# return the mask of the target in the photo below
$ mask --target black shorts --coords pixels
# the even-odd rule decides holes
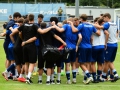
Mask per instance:
[[[27,62],[32,63],[36,63],[37,59],[37,50],[35,44],[28,44],[24,46],[23,47],[23,59],[25,62],[26,63]]]
[[[18,46],[20,47],[14,47],[13,50],[15,61],[16,65],[24,65],[25,63],[23,60],[23,54],[22,47]]]
[[[54,66],[54,62],[51,61],[53,60],[46,60],[42,57],[42,53],[40,49],[38,52],[38,68],[40,69],[44,68],[44,64],[46,68],[53,68]]]

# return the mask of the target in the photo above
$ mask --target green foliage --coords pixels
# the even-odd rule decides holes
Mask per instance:
[[[115,3],[113,6],[113,8],[120,8],[120,3]]]
[[[78,5],[83,6],[107,6],[111,8],[119,8],[120,6],[119,2],[120,4],[120,0],[79,0],[80,2],[80,4]],[[65,5],[70,6],[74,6],[75,4],[75,0],[36,0],[37,2],[44,3],[50,3],[50,2],[54,3],[58,3],[62,2],[63,3],[68,3]],[[19,3],[24,3],[25,2],[29,3],[33,3],[36,1],[34,0],[0,0],[0,2],[7,2],[12,3],[10,2]]]

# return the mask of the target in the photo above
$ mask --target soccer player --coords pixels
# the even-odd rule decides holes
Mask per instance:
[[[13,37],[11,39],[10,46],[11,46],[10,49],[12,56],[11,54],[11,59],[12,57],[15,61],[15,63],[11,64],[3,74],[6,80],[8,80],[7,74],[8,76],[9,71],[12,71],[13,80],[17,80],[16,79],[18,75],[19,74],[20,74],[21,67],[21,63],[19,62],[23,61],[21,53],[22,53],[22,48],[19,49],[19,46],[20,46],[21,48],[21,43],[20,43],[19,39],[19,37],[17,34],[16,37],[17,39],[15,44],[15,40],[13,42],[13,39],[16,39]],[[19,25],[20,27],[23,23],[23,19],[21,18],[19,19],[18,19],[17,23],[18,21],[17,25],[14,25],[14,27]],[[10,27],[10,29],[12,32],[12,33],[11,35],[10,33],[10,38],[12,34],[13,36],[13,33],[14,31],[12,27]],[[17,69],[17,70],[15,69],[16,67]],[[16,28],[18,28],[17,26]],[[20,44],[20,45],[19,45],[19,42]],[[16,50],[17,48],[17,52]],[[18,74],[17,72],[18,71]]]
[[[38,23],[35,23],[39,28],[40,26],[43,21],[44,16],[41,14],[39,14],[38,17]],[[38,37],[35,41],[35,44],[37,48],[37,60],[38,58],[38,51],[40,44]],[[36,62],[34,69],[33,74],[34,75],[38,74],[37,73],[38,68],[36,67],[38,66]]]
[[[47,69],[47,76],[46,85],[50,85],[50,78],[52,71],[53,69],[54,71],[53,67],[54,69],[54,62],[55,64],[54,60],[51,60],[51,58],[48,60],[46,60],[42,57],[42,51],[41,53],[42,47],[45,45],[43,44],[49,45],[53,45],[53,42],[54,38],[58,40],[65,46],[66,46],[66,43],[57,35],[52,31],[50,31],[44,34],[40,35],[39,34],[39,39],[41,43],[40,46],[38,53],[39,53],[38,56],[38,62],[39,74],[39,78],[38,83],[41,84],[42,84],[42,75],[43,71],[44,63],[46,61],[46,65],[45,66]],[[41,27],[42,29],[46,28],[46,23],[41,23]],[[44,43],[43,41],[44,39]],[[52,78],[54,78],[53,76]]]
[[[117,51],[118,46],[117,41],[117,39],[118,29],[116,24],[111,22],[111,15],[109,13],[105,13],[103,16],[105,22],[106,22],[110,24],[109,30],[108,28],[109,36],[107,44],[107,48],[105,52],[105,63],[104,67],[105,65],[103,72],[103,78],[107,79],[107,74],[109,68],[111,72],[110,77],[112,82],[117,81],[119,77],[118,76],[117,72],[115,68],[114,63]]]
[[[56,25],[56,30],[60,32],[63,32],[65,35],[65,41],[67,44],[66,49],[69,49],[70,50],[70,54],[68,58],[67,59],[66,61],[65,59],[65,68],[66,72],[67,82],[65,83],[70,84],[71,84],[70,75],[70,64],[72,67],[72,72],[73,78],[72,83],[74,83],[75,85],[76,81],[76,69],[75,65],[76,53],[76,44],[78,36],[78,33],[73,33],[72,30],[71,26],[67,23],[68,24],[64,24],[62,28],[60,28],[57,26]],[[72,22],[73,20],[73,18],[70,18],[67,20]]]
[[[104,61],[104,53],[106,48],[105,45],[106,45],[108,40],[109,34],[107,30],[101,30],[101,34],[102,35],[98,36],[94,34],[92,36],[92,40],[93,38],[92,43],[92,57],[93,59],[91,63],[91,68],[93,79],[93,83],[97,83],[101,81],[100,76],[101,74],[102,76],[102,72]],[[96,18],[94,21],[94,23],[97,23],[102,26],[104,23],[104,22],[103,18]],[[95,66],[96,63],[97,61],[97,68],[98,66],[97,71],[97,79],[96,76],[96,64]]]
[[[82,23],[80,24],[79,25],[77,28],[75,28],[72,22],[67,22],[71,24],[72,30],[74,32],[80,32],[82,36],[82,40],[79,46],[80,47],[78,51],[79,55],[78,57],[78,61],[80,64],[80,66],[84,72],[88,79],[86,80],[85,84],[91,83],[89,82],[92,81],[92,77],[90,76],[89,69],[90,63],[92,59],[92,46],[90,42],[91,37],[93,32],[97,34],[98,35],[100,35],[100,30],[96,30],[96,28],[92,25],[87,22],[87,15],[86,14],[82,14],[80,17],[80,19]]]
[[[26,23],[21,26],[17,29],[15,30],[18,31],[22,32],[22,39],[23,53],[23,59],[25,62],[25,70],[27,77],[27,83],[29,83],[29,84],[33,82],[30,80],[31,74],[34,68],[35,62],[36,64],[37,57],[37,53],[35,43],[36,38],[37,34],[37,30],[39,33],[43,33],[41,34],[48,32],[50,30],[51,30],[52,27],[50,27],[44,30],[42,30],[35,25],[34,22],[34,16],[33,14],[29,14],[28,19],[29,19],[29,23]]]
[[[76,74],[79,75],[79,69],[78,56],[78,52],[77,50],[76,59]],[[73,21],[74,26],[77,28],[79,24],[79,19],[78,18],[74,18]],[[76,45],[77,46],[80,46],[78,45],[80,44]],[[80,43],[79,40],[78,42]],[[77,48],[79,47],[75,47]],[[79,38],[79,35],[78,36]]]

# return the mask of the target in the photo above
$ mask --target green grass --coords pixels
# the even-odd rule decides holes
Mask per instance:
[[[83,77],[82,75],[77,75],[77,84],[73,84],[69,85],[66,84],[66,78],[65,76],[61,76],[62,84],[58,85],[57,84],[48,86],[45,84],[46,80],[46,76],[44,74],[43,76],[43,84],[41,85],[37,84],[38,76],[33,76],[33,79],[32,79],[34,83],[32,85],[28,85],[28,84],[16,81],[12,81],[12,80],[7,81],[2,77],[4,76],[0,75],[0,90],[119,90],[120,88],[120,80],[116,81],[118,82],[112,83],[108,81],[103,83],[94,84],[92,83],[88,84],[90,85],[85,85],[82,83]],[[5,69],[5,56],[3,48],[3,44],[4,40],[0,40],[0,73],[2,73]],[[119,75],[120,75],[120,70],[119,66],[120,68],[119,64],[120,60],[119,62],[120,56],[120,49],[118,49],[118,52],[116,57],[115,66],[117,70]],[[119,42],[119,46],[120,48],[120,44]],[[80,72],[81,74],[81,69]]]

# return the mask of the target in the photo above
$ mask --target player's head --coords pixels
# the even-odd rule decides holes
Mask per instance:
[[[73,17],[73,23],[76,27],[77,26],[79,25],[79,19],[75,17],[74,19]]]
[[[13,18],[16,22],[21,16],[21,14],[19,12],[15,12],[13,15]]]
[[[82,22],[87,21],[87,15],[86,14],[82,14],[80,17],[80,21]]]
[[[28,17],[29,22],[30,21],[34,21],[34,15],[33,14],[29,14]]]
[[[24,22],[24,18],[19,18],[18,20],[19,26],[23,25]]]
[[[94,23],[98,23],[97,22],[100,17],[96,17],[94,20]]]
[[[63,22],[63,24],[67,24],[67,20],[63,20],[62,24]]]
[[[105,22],[107,22],[111,19],[111,15],[109,13],[105,13],[103,16]]]
[[[42,22],[41,25],[41,29],[42,29],[46,28],[47,24],[44,22]]]
[[[56,17],[51,17],[50,20],[50,22],[53,22],[54,21],[57,26],[58,20],[58,18]]]
[[[38,17],[38,23],[40,24],[43,20],[44,16],[41,14],[39,14]]]
[[[99,18],[97,21],[99,25],[103,25],[104,23],[104,19],[103,18]]]

